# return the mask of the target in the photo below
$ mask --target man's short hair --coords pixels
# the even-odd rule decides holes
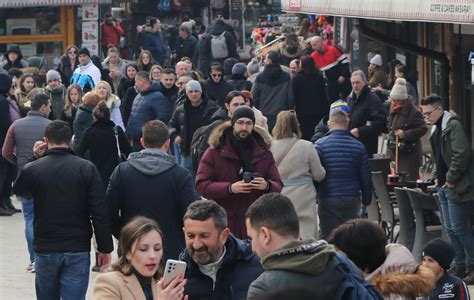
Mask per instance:
[[[176,75],[176,73],[174,69],[170,68],[165,68],[162,72],[162,74],[171,74]]]
[[[332,111],[329,118],[329,121],[335,124],[341,125],[343,126],[347,126],[348,122],[348,117],[347,113],[340,109],[335,109],[337,110]]]
[[[69,144],[71,140],[72,136],[72,132],[70,127],[68,123],[64,121],[60,120],[55,120],[48,124],[48,125],[45,130],[45,136],[48,140],[49,143],[57,145],[65,144]]]
[[[248,218],[253,229],[257,230],[262,227],[267,227],[281,236],[299,238],[299,220],[294,206],[291,202],[289,198],[278,193],[270,193],[261,196],[249,207],[246,213],[246,219]]]
[[[142,128],[142,135],[144,142],[147,147],[156,148],[161,148],[169,138],[169,130],[165,123],[159,120],[153,120],[146,123]]]
[[[11,68],[8,72],[8,73],[11,77],[15,77],[19,78],[24,75],[23,71],[17,68]]]
[[[209,73],[211,73],[213,71],[221,72],[221,73],[223,72],[223,68],[222,64],[221,64],[218,62],[213,62],[209,67]]]
[[[244,102],[245,100],[245,98],[240,91],[232,90],[234,91],[231,91],[227,94],[225,99],[225,103],[230,104],[230,102],[231,102],[233,98],[240,96],[244,98]]]
[[[111,53],[115,53],[120,54],[120,51],[115,47],[110,47],[109,49],[108,47],[107,54],[109,55]]]
[[[138,78],[143,81],[145,81],[149,83],[151,83],[151,79],[150,81],[148,72],[144,71],[141,71],[136,74],[136,78]]]
[[[34,96],[31,102],[31,108],[33,111],[37,111],[44,105],[46,105],[47,106],[50,99],[46,94],[42,93],[41,93]]]
[[[357,70],[353,72],[352,71],[351,77],[360,76],[363,81],[366,82],[367,82],[367,78],[365,73],[361,70]]]
[[[267,53],[267,57],[271,60],[273,64],[279,64],[280,62],[280,54],[276,51],[272,50]]]
[[[435,94],[432,94],[422,99],[420,102],[421,105],[428,105],[439,106],[443,106],[443,100],[439,95]]]
[[[228,227],[227,220],[227,214],[224,208],[212,200],[201,200],[193,202],[189,205],[185,214],[183,218],[183,222],[188,219],[200,221],[205,221],[212,218],[217,229],[221,231]]]

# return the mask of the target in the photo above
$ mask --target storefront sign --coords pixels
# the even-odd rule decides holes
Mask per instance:
[[[474,24],[474,1],[470,0],[406,0],[392,1],[370,0],[282,0],[282,11],[292,12],[298,9],[298,1],[301,1],[300,7],[299,11],[303,13],[349,17],[357,17],[371,19],[379,19],[399,21],[409,21],[447,23]]]
[[[111,3],[111,0],[0,0],[0,8],[13,7],[20,7],[43,6],[51,6],[72,5],[77,5],[91,3]]]
[[[82,10],[83,14],[82,19],[84,21],[91,21],[95,20],[96,21],[98,20],[99,12],[99,7],[98,3],[94,3],[90,4],[86,4],[82,6]]]

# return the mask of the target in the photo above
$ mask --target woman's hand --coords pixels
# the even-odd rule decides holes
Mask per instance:
[[[187,282],[187,279],[183,279],[183,275],[179,275],[165,288],[163,285],[163,277],[158,281],[156,285],[157,289],[157,295],[154,295],[154,300],[182,300],[180,299],[188,300],[188,295],[184,296],[184,286]]]

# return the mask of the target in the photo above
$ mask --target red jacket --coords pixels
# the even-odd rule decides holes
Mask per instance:
[[[323,54],[318,51],[313,51],[311,55],[311,56],[318,67],[320,69],[323,71],[326,71],[337,65],[339,62],[339,60],[345,58],[339,50],[339,49],[334,46],[325,46],[325,50]]]
[[[259,197],[265,192],[254,190],[248,194],[229,194],[229,184],[242,180],[242,177],[239,173],[241,166],[240,158],[238,152],[231,146],[230,135],[233,131],[229,120],[216,128],[209,137],[209,142],[210,148],[207,149],[200,161],[196,177],[196,190],[205,198],[214,200],[226,209],[228,221],[228,225],[234,235],[243,239],[247,237],[245,223],[245,214],[249,206]],[[271,137],[262,129],[255,127],[252,136],[252,143],[248,150],[252,158],[252,163],[255,172],[259,172],[270,184],[270,188],[268,192],[280,192],[283,186],[281,179],[272,154],[269,150],[271,143]]]
[[[105,23],[102,23],[101,28],[102,32],[101,41],[101,45],[106,47],[111,44],[115,47],[119,48],[119,37],[125,35],[125,31],[123,30],[118,22],[117,21],[115,27],[114,27]]]

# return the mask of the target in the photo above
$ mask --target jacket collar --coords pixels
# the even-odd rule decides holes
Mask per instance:
[[[44,156],[46,156],[52,154],[66,154],[75,155],[75,154],[72,149],[63,147],[60,147],[56,148],[49,149],[45,152]]]
[[[130,276],[123,275],[123,280],[125,287],[129,290],[131,295],[134,295],[135,300],[136,299],[145,299],[145,295],[141,286],[137,278],[134,274],[128,275]],[[154,297],[157,293],[156,283],[155,279],[152,279],[152,283],[151,286]]]
[[[27,116],[37,116],[45,118],[47,118],[42,112],[38,111],[29,111],[27,114]]]

